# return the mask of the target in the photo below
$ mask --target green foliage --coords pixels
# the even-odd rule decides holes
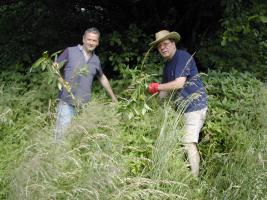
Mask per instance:
[[[147,97],[147,84],[148,86],[150,76],[138,70],[129,70],[128,68],[128,72],[130,72],[132,77],[128,77],[131,82],[127,88],[121,93],[120,97],[123,101],[120,107],[120,112],[125,115],[128,119],[135,119],[140,120],[148,111],[152,110],[148,105],[147,103],[150,99],[150,97]],[[139,75],[136,74],[139,73]]]
[[[134,24],[131,24],[128,30],[121,34],[115,31],[107,37],[110,45],[110,50],[100,53],[103,62],[109,62],[110,64],[118,74],[118,80],[113,81],[113,88],[118,88],[119,98],[121,101],[119,108],[119,112],[128,119],[139,120],[148,112],[153,110],[148,105],[149,101],[153,100],[153,97],[148,96],[147,87],[149,82],[155,81],[159,81],[159,74],[161,65],[160,57],[153,54],[151,54],[151,48],[147,49],[147,43],[140,45],[139,41],[149,41],[149,37],[146,36],[141,29]]]
[[[44,74],[34,73],[27,74],[28,78],[17,74],[3,74],[1,92],[4,96],[1,105],[5,111],[1,118],[1,133],[6,133],[1,139],[0,158],[1,182],[1,198],[6,199],[40,199],[44,198],[61,199],[170,199],[218,199],[222,198],[237,199],[264,199],[267,193],[266,188],[266,172],[264,168],[266,157],[266,141],[263,137],[267,130],[261,125],[264,124],[262,115],[266,108],[266,92],[262,93],[263,84],[248,73],[240,73],[234,70],[230,73],[211,71],[207,76],[203,77],[209,97],[209,113],[203,132],[203,137],[199,147],[201,151],[202,159],[201,177],[199,181],[195,181],[190,175],[179,140],[183,132],[180,126],[181,115],[173,110],[170,105],[161,103],[146,93],[144,81],[150,79],[145,72],[135,69],[128,69],[129,79],[133,77],[132,82],[136,82],[135,89],[128,93],[122,91],[119,105],[93,102],[88,104],[80,115],[75,119],[64,143],[60,145],[53,142],[54,104],[48,103],[54,101],[56,94],[51,91]],[[141,113],[145,102],[152,110],[147,111],[144,115],[136,115],[132,118],[125,117],[124,113],[134,108]],[[144,94],[145,100],[141,99],[131,100],[140,94]],[[141,92],[133,93],[140,88]]]
[[[203,38],[201,45],[205,48],[202,48],[197,55],[200,59],[204,66],[207,66],[214,69],[218,69],[222,71],[231,71],[232,68],[242,72],[247,71],[255,74],[259,79],[266,80],[267,75],[265,70],[267,62],[267,25],[266,21],[267,17],[267,8],[265,3],[260,1],[254,1],[249,3],[245,3],[241,1],[226,1],[221,5],[225,7],[224,16],[221,21],[222,30],[217,31],[216,38],[207,39]]]
[[[17,1],[4,1],[0,6],[0,44],[1,48],[0,59],[0,65],[1,69],[10,69],[17,63],[23,63],[28,66],[24,68],[18,66],[17,70],[22,71],[26,71],[30,68],[27,67],[36,60],[44,50],[48,50],[50,52],[54,52],[64,48],[74,43],[78,43],[81,41],[83,32],[88,26],[92,26],[92,24],[97,23],[100,27],[102,15],[99,14],[100,10],[95,8],[91,3],[86,2],[86,5],[78,5],[82,2],[72,1],[45,1],[39,0],[35,1],[23,0]],[[81,12],[81,7],[86,8],[86,12]],[[68,25],[72,23],[72,27]]]
[[[58,54],[62,51],[59,51],[54,53],[50,56],[46,50],[44,53],[43,51],[42,57],[35,61],[32,65],[30,72],[33,71],[45,71],[45,70],[49,72],[47,78],[47,82],[48,84],[52,84],[55,82],[56,78],[62,78],[60,71],[61,68],[63,67],[64,63],[59,63],[59,65],[57,66],[53,65],[53,64],[57,58]],[[59,81],[58,86],[60,90],[62,87],[61,83]],[[40,69],[42,70],[37,70]]]
[[[41,29],[38,24],[38,16],[43,15],[44,13],[44,8],[41,2],[26,3],[25,1],[17,1],[0,7],[0,22],[1,30],[1,34],[0,38],[1,42],[0,44],[2,49],[0,63],[1,68],[7,69],[7,68],[15,65],[15,63],[28,63],[32,62],[32,57],[36,54],[39,49],[38,47],[41,40],[37,39],[37,35],[34,36],[37,30],[40,31]],[[18,67],[17,70],[24,71],[26,70],[21,67]],[[36,46],[31,45],[33,42]],[[35,18],[35,22],[31,21]],[[33,9],[36,7],[37,9]]]
[[[263,85],[252,75],[248,73],[240,73],[234,70],[230,73],[224,73],[226,72],[219,73],[215,71],[210,72],[208,76],[204,79],[206,83],[206,87],[209,99],[211,110],[210,108],[208,117],[215,120],[208,120],[208,121],[204,129],[212,138],[213,144],[216,146],[209,147],[209,153],[214,154],[215,150],[219,152],[228,152],[237,145],[243,145],[235,143],[237,135],[241,137],[251,129],[255,131],[260,131],[259,120],[261,109],[256,109],[259,102],[257,101],[261,95],[258,92]],[[240,135],[235,133],[237,130],[232,129],[238,126],[240,130]],[[231,130],[226,129],[230,126],[235,135],[231,135]],[[248,120],[252,124],[242,124]],[[254,123],[256,119],[258,123]],[[240,127],[243,126],[242,131]]]
[[[63,199],[67,198],[74,199],[104,199],[110,193],[116,191],[116,183],[120,177],[122,172],[120,163],[116,162],[116,158],[119,154],[121,146],[116,146],[112,144],[116,142],[118,135],[116,132],[116,125],[118,121],[114,116],[114,106],[93,103],[85,108],[84,111],[74,123],[67,138],[65,143],[59,144],[53,142],[51,126],[47,127],[33,137],[25,151],[23,161],[20,166],[16,169],[12,175],[15,180],[11,190],[15,193],[10,193],[10,198],[37,199],[41,199],[46,198],[51,199]]]
[[[10,69],[14,67],[20,71],[27,71],[31,63],[45,50],[52,52],[80,43],[83,32],[87,27],[96,26],[101,29],[101,37],[100,54],[105,66],[117,70],[135,67],[142,59],[142,53],[146,51],[147,46],[156,30],[165,28],[178,31],[182,34],[182,43],[193,52],[198,44],[198,40],[202,41],[200,52],[196,53],[204,67],[211,67],[215,65],[216,69],[227,71],[234,66],[237,70],[254,72],[261,78],[265,78],[266,52],[266,7],[265,2],[259,0],[255,1],[217,1],[185,2],[182,8],[178,2],[162,2],[158,4],[152,4],[148,1],[141,2],[137,1],[89,1],[82,0],[78,1],[60,0],[55,2],[38,0],[34,1],[24,0],[17,1],[2,1],[0,8],[0,46],[2,50],[0,54],[0,69]],[[166,11],[166,15],[159,14],[162,7]],[[211,37],[214,33],[217,33],[215,38]],[[120,22],[123,16],[125,23]],[[114,76],[118,74],[111,72]],[[147,10],[154,10],[148,13]]]
[[[0,188],[2,188],[0,192],[0,199],[7,199],[6,195],[11,183],[10,171],[19,166],[25,150],[28,145],[28,141],[30,141],[32,136],[36,134],[37,130],[41,130],[44,126],[49,126],[54,122],[54,118],[52,114],[55,102],[56,91],[46,83],[46,73],[38,74],[23,74],[16,72],[8,72],[2,71],[0,77],[1,92],[0,105],[0,151]]]
[[[125,79],[124,73],[128,68],[132,69],[141,64],[144,58],[144,52],[148,51],[147,47],[149,42],[150,42],[151,38],[144,33],[142,29],[135,24],[130,24],[128,29],[122,32],[114,31],[105,38],[103,42],[109,46],[108,51],[105,49],[100,49],[100,53],[103,63],[108,63],[108,65],[112,67],[115,71],[118,71],[121,77]],[[159,61],[159,59],[155,60],[157,57],[152,58],[156,61]]]
[[[266,130],[263,125],[262,118],[266,108],[266,94],[264,85],[251,74],[247,73],[242,73],[235,71],[229,73],[212,71],[205,80],[207,91],[209,98],[209,107],[208,118],[203,129],[203,138],[200,147],[203,159],[203,167],[204,173],[210,184],[207,189],[207,194],[210,199],[215,195],[219,193],[221,198],[236,199],[249,199],[254,198],[259,199],[266,198],[267,193],[267,189],[263,184],[266,179],[266,174],[264,171],[262,156],[266,157],[266,144],[264,144]],[[253,185],[256,179],[257,185]],[[258,190],[259,186],[262,189]]]
[[[157,100],[157,95],[152,96],[147,93],[147,84],[152,81],[158,81],[159,77],[161,64],[156,57],[150,54],[151,48],[147,52],[142,60],[138,53],[130,54],[131,50],[119,36],[114,36],[114,43],[121,48],[125,47],[126,54],[113,54],[114,65],[120,65],[117,69],[121,79],[112,81],[112,85],[119,97],[119,104],[107,103],[105,98],[101,99],[102,103],[97,101],[102,97],[99,93],[99,88],[95,89],[96,96],[80,113],[74,120],[66,138],[62,144],[54,143],[53,136],[57,90],[58,68],[53,68],[52,63],[56,54],[49,56],[46,52],[33,66],[31,73],[23,74],[2,72],[0,80],[1,84],[0,91],[2,97],[0,101],[0,126],[0,199],[141,199],[265,199],[267,195],[267,189],[266,185],[267,177],[265,167],[267,155],[266,148],[266,114],[267,102],[266,87],[251,73],[243,73],[233,70],[229,72],[211,71],[203,78],[209,98],[209,110],[199,146],[202,159],[201,177],[197,181],[190,175],[180,139],[183,134],[182,125],[182,118],[183,110],[174,111],[168,101],[164,103]],[[132,26],[133,32],[138,34],[137,28]]]
[[[31,70],[37,69],[41,68],[42,71],[46,70],[48,72],[47,74],[47,78],[48,84],[53,86],[56,82],[59,90],[62,90],[63,86],[65,88],[68,93],[69,93],[73,100],[76,100],[71,90],[71,86],[69,82],[67,82],[61,74],[60,70],[64,65],[65,64],[64,62],[60,62],[60,63],[55,62],[60,51],[54,53],[50,56],[49,57],[48,52],[44,52],[42,57],[37,60],[32,66]],[[82,75],[86,74],[87,68],[86,66],[82,66],[77,73],[73,75],[75,76]],[[75,102],[77,106],[79,103],[79,102]]]

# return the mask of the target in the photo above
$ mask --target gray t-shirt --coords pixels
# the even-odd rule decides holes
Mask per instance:
[[[63,87],[59,97],[63,101],[72,105],[77,105],[77,104],[89,102],[91,98],[91,92],[93,80],[95,76],[101,77],[103,74],[99,58],[94,52],[87,62],[83,52],[83,47],[80,45],[78,45],[74,47],[69,47],[58,57],[57,61],[58,63],[63,62],[65,66],[64,71],[64,78],[69,84],[71,88],[71,92],[76,100],[72,98],[70,93]]]

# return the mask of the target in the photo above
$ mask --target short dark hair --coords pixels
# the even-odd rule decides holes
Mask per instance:
[[[98,35],[100,39],[100,32],[97,28],[93,27],[86,29],[84,33],[84,37],[87,33],[94,33]]]

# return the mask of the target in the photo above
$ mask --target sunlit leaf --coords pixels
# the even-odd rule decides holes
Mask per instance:
[[[154,109],[151,109],[145,102],[144,107],[145,108],[148,110],[152,111]]]
[[[261,22],[266,23],[267,23],[267,16],[260,16],[259,18]]]
[[[144,114],[148,111],[147,110],[144,106],[141,111],[141,114],[144,115],[146,115]]]
[[[43,57],[42,57],[40,58],[36,61],[33,63],[32,68],[36,68],[40,67],[40,65],[47,59]]]
[[[59,81],[57,84],[59,90],[62,90],[62,86],[63,87],[61,83]]]
[[[133,118],[134,116],[135,115],[131,112],[128,113],[128,118],[129,120]]]

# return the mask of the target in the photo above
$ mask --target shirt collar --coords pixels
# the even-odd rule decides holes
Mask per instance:
[[[87,56],[87,55],[82,45],[78,44],[78,48],[84,56],[86,61],[87,62],[88,62],[90,58],[94,57],[95,55],[94,51],[93,51],[91,56]]]
[[[82,45],[78,44],[77,46],[80,51],[83,51],[84,50]],[[93,50],[92,55],[94,55],[94,51]]]

